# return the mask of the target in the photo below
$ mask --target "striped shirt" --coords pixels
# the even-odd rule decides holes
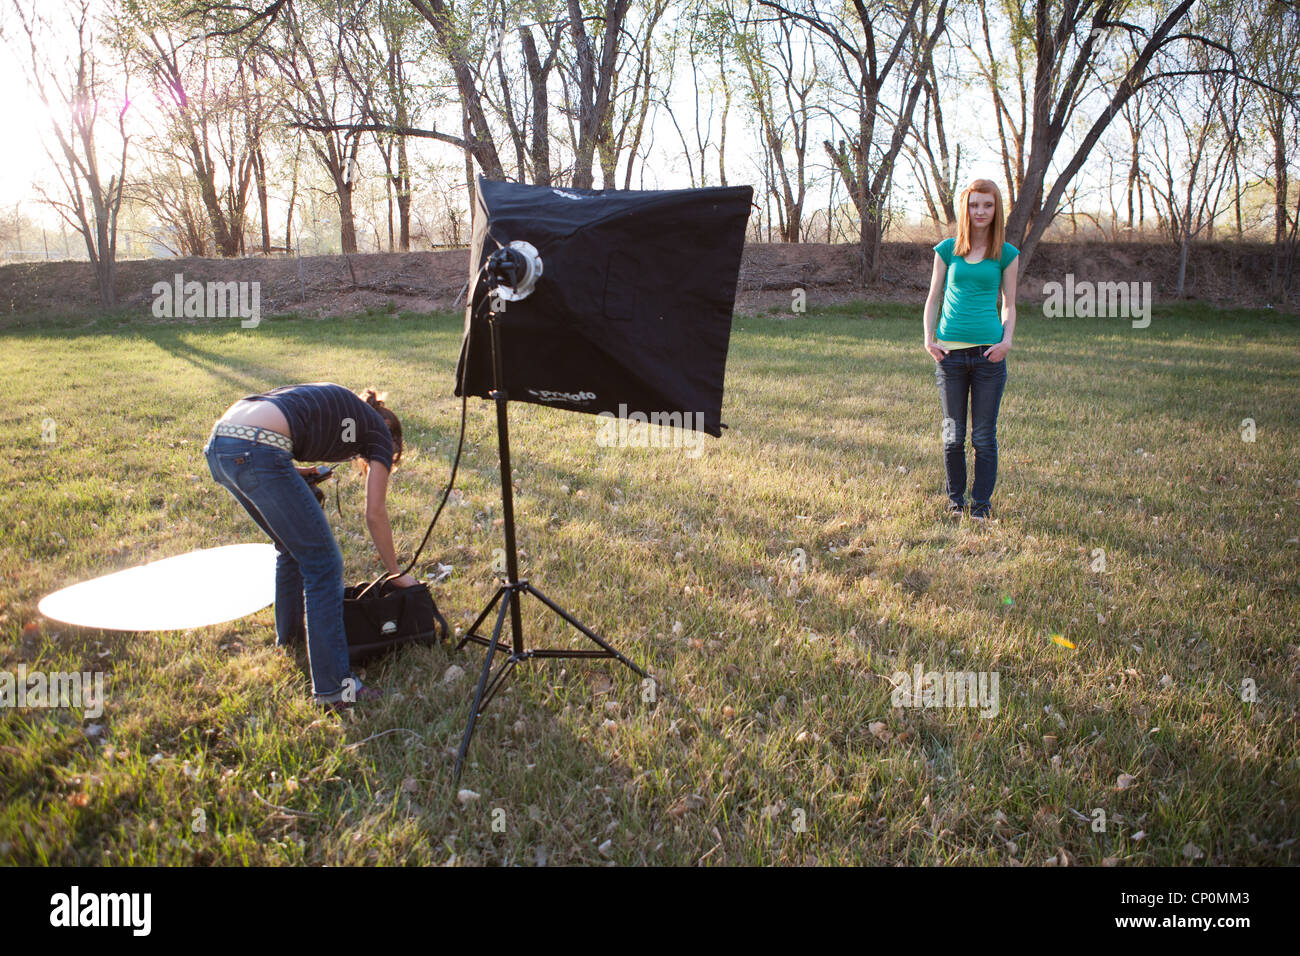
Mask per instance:
[[[246,401],[269,401],[283,413],[289,425],[294,460],[335,462],[346,461],[357,455],[381,463],[391,471],[393,454],[392,434],[378,411],[348,389],[333,383],[312,383],[280,387],[259,395],[244,396]]]

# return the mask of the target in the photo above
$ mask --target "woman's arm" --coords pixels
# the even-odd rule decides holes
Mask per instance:
[[[1016,321],[1016,291],[1019,257],[1017,256],[1004,270],[1002,278],[1002,322],[1004,333],[1001,341],[988,349],[984,354],[991,361],[1001,361],[1011,348]]]
[[[369,464],[366,488],[365,514],[367,526],[386,571],[394,575],[399,572],[388,514],[386,508],[386,493],[389,475],[389,469],[379,462],[371,460]],[[409,575],[403,575],[393,580],[397,587],[406,587],[418,584],[417,580]]]
[[[924,346],[937,363],[947,354],[947,350],[936,344],[935,336],[939,310],[944,291],[947,271],[947,267],[940,255],[936,252],[934,256],[931,283],[924,310]]]

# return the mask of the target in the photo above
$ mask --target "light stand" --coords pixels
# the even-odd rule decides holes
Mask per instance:
[[[464,762],[478,720],[516,664],[534,658],[614,658],[645,679],[648,674],[525,579],[519,580],[513,505],[512,473],[509,444],[507,405],[509,395],[504,386],[503,360],[496,311],[491,311],[488,316],[493,366],[493,389],[491,394],[496,406],[505,542],[506,578],[457,644],[458,651],[470,640],[488,648],[456,762],[454,786],[458,786]],[[553,612],[600,648],[568,649],[526,648],[520,612],[520,596],[533,595]],[[498,604],[494,626],[489,639],[476,631]],[[510,614],[510,642],[508,647],[501,643],[507,608]],[[508,655],[493,672],[498,652]]]

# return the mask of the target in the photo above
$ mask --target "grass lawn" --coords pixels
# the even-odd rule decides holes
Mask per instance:
[[[450,390],[462,319],[455,315],[369,315],[324,322],[280,316],[246,331],[235,321],[159,323],[139,316],[12,322],[0,333],[0,412],[8,451],[0,460],[0,670],[106,671],[106,712],[95,722],[68,708],[0,710],[0,861],[25,863],[986,864],[1285,864],[1300,858],[1300,755],[1297,751],[1300,455],[1300,325],[1294,316],[1183,305],[1156,307],[1148,330],[1117,319],[1046,320],[1023,307],[998,429],[1001,467],[989,526],[943,519],[939,400],[917,304],[736,319],[720,440],[707,439],[698,458],[676,449],[599,446],[595,418],[526,405],[511,406],[519,527],[526,575],[659,679],[655,696],[619,664],[551,661],[522,665],[481,723],[461,785],[479,796],[458,802],[451,771],[483,649],[409,648],[364,672],[388,698],[340,717],[312,706],[304,660],[274,649],[272,609],[227,625],[154,635],[90,631],[39,620],[37,600],[63,585],[188,550],[265,538],[232,498],[212,481],[200,451],[213,421],[236,397],[290,382],[327,380],[387,389],[408,441],[388,499],[400,554],[411,555],[446,479],[460,412]],[[501,546],[492,407],[473,401],[459,486],[425,554],[456,569],[433,591],[449,620],[463,627],[491,594],[493,549]],[[997,672],[998,709],[891,706],[891,674],[915,670]],[[341,485],[344,519],[329,509],[352,582],[380,571],[362,519],[363,483],[351,473]],[[526,602],[531,642],[565,645],[574,639]]]

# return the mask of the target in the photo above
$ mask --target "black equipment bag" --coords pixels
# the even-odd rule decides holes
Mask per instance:
[[[407,588],[392,587],[389,580],[381,582],[363,582],[344,589],[343,609],[344,623],[351,663],[360,664],[399,646],[410,643],[432,644],[447,639],[449,632],[447,623],[439,611],[427,585],[423,583]]]
[[[427,584],[421,583],[404,589],[392,586],[392,578],[400,575],[381,575],[372,582],[362,582],[344,589],[343,606],[344,626],[351,664],[361,664],[405,644],[418,643],[428,645],[447,640],[450,632],[446,620],[440,613]],[[459,444],[451,477],[438,508],[415,555],[402,574],[407,574],[415,565],[445,505],[453,485],[460,454]],[[304,477],[323,509],[327,500],[317,485],[333,473],[333,467]],[[463,443],[465,420],[463,408],[459,443]],[[342,518],[336,481],[336,508]]]

